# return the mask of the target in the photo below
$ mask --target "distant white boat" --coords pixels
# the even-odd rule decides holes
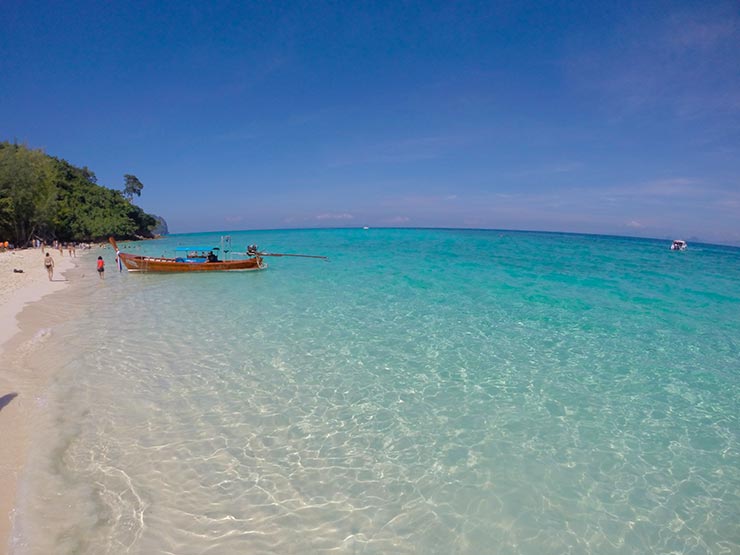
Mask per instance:
[[[364,226],[363,228],[364,230],[368,230],[370,228],[368,226]]]
[[[685,241],[681,240],[674,240],[670,248],[672,250],[678,251],[682,251],[687,249],[687,244]]]

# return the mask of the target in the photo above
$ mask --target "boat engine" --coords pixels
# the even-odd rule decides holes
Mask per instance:
[[[255,256],[259,254],[258,247],[256,244],[254,245],[249,245],[247,248],[247,255],[251,256]]]

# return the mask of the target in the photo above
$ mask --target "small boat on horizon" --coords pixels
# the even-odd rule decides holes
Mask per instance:
[[[172,258],[147,256],[121,252],[114,238],[110,236],[109,241],[116,253],[117,259],[128,271],[137,272],[157,272],[164,273],[183,272],[226,271],[251,271],[264,269],[268,267],[262,257],[271,256],[280,257],[287,256],[313,258],[328,260],[325,256],[271,253],[259,252],[257,245],[250,245],[246,250],[247,258],[231,260],[219,260],[217,252],[227,256],[231,254],[231,248],[230,237],[222,238],[222,247],[196,246],[184,246],[176,248],[176,252],[183,255]]]
[[[683,240],[674,240],[671,245],[670,250],[678,251],[682,251],[687,249],[687,243]]]

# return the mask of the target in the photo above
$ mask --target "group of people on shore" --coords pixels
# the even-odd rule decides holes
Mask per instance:
[[[70,257],[76,257],[77,248],[90,249],[91,245],[87,243],[66,242],[66,243],[54,240],[50,245],[39,239],[34,239],[32,242],[32,247],[38,249],[40,248],[43,254],[47,249],[59,251],[60,256],[64,256],[65,249]],[[8,241],[0,241],[0,252],[7,250],[13,250],[17,248],[26,248],[24,247],[19,247]]]
[[[53,280],[54,266],[54,261],[52,256],[47,252],[44,257],[44,265],[47,271],[49,280],[51,281]],[[100,279],[104,279],[105,264],[102,256],[98,256],[97,261],[96,268],[99,275]]]
[[[54,241],[52,245],[48,246],[43,242],[39,240],[34,241],[36,248],[41,248],[42,252],[45,252],[46,248],[54,249],[59,251],[60,256],[64,256],[65,249],[70,257],[76,257],[76,251],[78,244],[73,242],[65,243],[58,241]],[[80,247],[83,248],[91,248],[86,244],[81,244]]]
[[[43,263],[50,281],[53,281],[55,266],[55,261],[51,254],[58,249],[60,256],[64,256],[65,249],[69,257],[76,257],[77,248],[88,249],[92,248],[92,245],[85,243],[66,243],[55,241],[48,245],[44,242],[35,238],[32,242],[32,248],[41,250],[43,257]],[[105,263],[102,256],[97,256],[96,269],[100,279],[104,279]],[[19,248],[7,241],[0,241],[0,252],[11,251],[17,250]],[[12,272],[19,273],[23,273],[22,269],[15,268]]]

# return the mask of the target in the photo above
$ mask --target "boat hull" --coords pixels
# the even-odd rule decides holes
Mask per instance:
[[[260,257],[238,260],[215,262],[194,263],[190,262],[181,262],[171,258],[150,257],[125,253],[119,253],[120,260],[127,270],[134,272],[156,272],[163,273],[233,271],[247,271],[265,269],[267,266]]]

